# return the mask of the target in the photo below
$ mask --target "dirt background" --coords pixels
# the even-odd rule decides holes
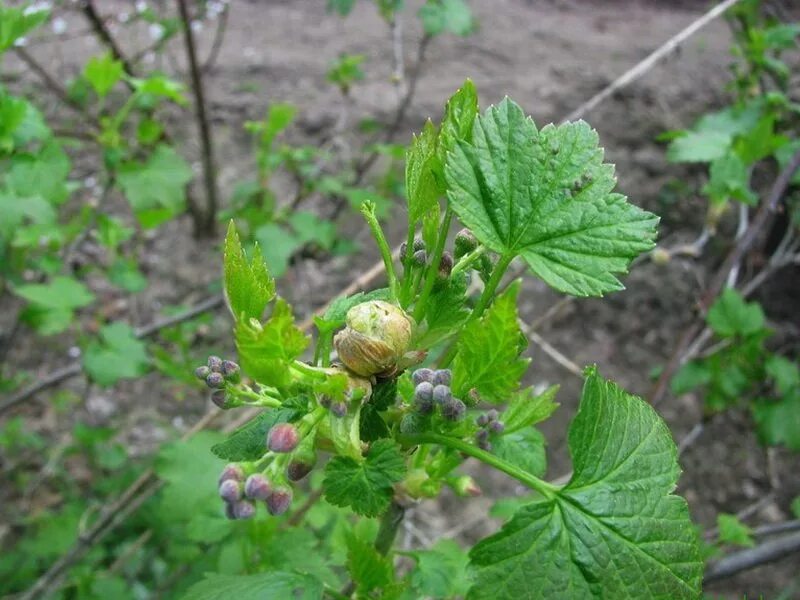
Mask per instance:
[[[287,101],[298,105],[299,117],[287,138],[311,143],[330,137],[344,110],[352,122],[367,115],[389,123],[397,102],[389,32],[372,5],[362,1],[345,20],[325,13],[323,1],[233,1],[222,51],[206,79],[223,197],[254,170],[249,136],[242,130],[245,120],[260,118],[269,102]],[[473,37],[442,36],[431,42],[416,93],[396,140],[405,143],[427,118],[439,119],[444,101],[468,76],[477,84],[482,107],[511,95],[540,124],[558,120],[704,12],[707,2],[617,1],[472,0],[472,6],[480,25]],[[716,21],[691,38],[675,55],[584,117],[598,130],[609,160],[617,165],[620,192],[661,216],[660,239],[667,245],[693,239],[701,229],[704,202],[697,194],[703,173],[668,164],[656,136],[666,130],[689,126],[697,115],[725,103],[731,38],[724,21]],[[724,241],[712,243],[701,261],[676,260],[663,267],[644,260],[625,278],[626,290],[603,299],[572,301],[538,330],[543,337],[579,366],[597,362],[601,372],[635,393],[646,395],[651,384],[650,371],[665,361],[688,320],[693,300],[726,249]],[[767,497],[747,520],[753,525],[788,520],[790,499],[800,494],[800,473],[796,456],[758,447],[746,415],[732,413],[716,417],[682,455],[683,476],[679,484],[698,523],[712,528],[717,512],[735,513]],[[191,303],[207,296],[219,274],[220,256],[214,243],[192,241],[188,219],[181,219],[143,237],[143,268],[151,283],[147,291],[132,298],[121,295],[99,280],[93,286],[110,316],[126,315],[131,324],[147,324],[163,305]],[[84,396],[74,418],[93,424],[113,424],[137,455],[146,453],[188,427],[210,406],[197,393],[181,391],[154,375],[104,391],[74,380],[64,386]],[[404,542],[412,547],[444,535],[471,543],[497,528],[499,521],[485,517],[495,497],[523,492],[502,476],[476,471],[486,495],[469,503],[448,496],[421,504],[410,512]],[[306,316],[378,259],[358,217],[351,212],[342,218],[342,228],[363,245],[364,253],[355,259],[298,260],[281,283],[281,292]],[[577,404],[582,382],[532,344],[529,383],[561,383],[559,412],[543,427],[551,448],[548,476],[557,478],[570,470],[563,437]],[[728,598],[775,597],[794,585],[789,595],[800,593],[796,556],[708,587],[707,594]],[[7,360],[16,368],[42,374],[68,362],[75,340],[65,335],[42,347],[32,336],[19,336]],[[98,48],[88,36],[59,45],[32,46],[31,51],[64,81]],[[324,79],[332,59],[344,52],[366,54],[365,73],[347,104]],[[667,398],[658,408],[679,441],[702,419],[699,397]],[[767,285],[761,299],[769,300],[771,324],[777,331],[797,331],[797,285],[787,285],[779,293]],[[526,277],[520,316],[530,323],[559,301],[543,283]],[[51,392],[40,394],[20,411],[52,436],[69,429],[45,406]],[[227,317],[221,313],[204,329],[204,342],[221,352],[231,353]],[[408,64],[421,37],[415,0],[406,13],[403,37]],[[174,122],[174,131],[187,157],[200,156],[193,123],[186,119]],[[183,69],[181,46],[171,44],[159,60],[164,69]],[[390,242],[398,243],[404,235],[404,215],[399,207],[387,223]],[[97,5],[109,16],[132,10],[131,3],[104,0]],[[123,37],[126,48],[147,45],[145,30]],[[202,57],[207,53],[212,37],[210,30],[199,33]],[[115,198],[108,211],[127,215],[125,203]],[[785,270],[774,279],[796,282],[798,272]],[[32,85],[32,80],[19,70],[13,86]],[[320,214],[330,214],[329,198],[315,201]],[[42,104],[59,113],[59,106],[41,91]],[[89,178],[94,165],[75,160]],[[80,22],[80,15],[66,13],[69,24]],[[689,191],[675,196],[676,182]]]

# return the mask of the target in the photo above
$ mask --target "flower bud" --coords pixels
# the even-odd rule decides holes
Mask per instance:
[[[245,520],[254,517],[256,510],[255,504],[249,501],[244,500],[236,502],[232,506],[232,512],[235,518],[239,520]]]
[[[437,385],[433,387],[432,394],[433,401],[437,404],[442,405],[447,402],[452,398],[452,394],[450,388],[445,385]]]
[[[454,264],[453,256],[449,252],[445,251],[442,255],[439,265],[437,275],[438,279],[445,280],[449,278],[453,268]]]
[[[194,374],[198,379],[202,380],[206,379],[211,372],[210,368],[206,365],[195,368]]]
[[[253,474],[248,477],[244,486],[244,495],[251,500],[266,500],[272,491],[270,483],[264,475],[260,474]]]
[[[292,501],[293,494],[291,489],[284,486],[274,488],[272,493],[266,500],[267,509],[270,514],[276,516],[285,513],[289,508]]]
[[[494,409],[490,409],[486,414],[489,422],[492,422],[497,420],[499,416],[498,410]]]
[[[488,425],[489,421],[488,417],[485,413],[480,415],[479,415],[476,420],[476,424],[480,427],[484,427]]]
[[[353,307],[347,312],[346,327],[334,336],[334,344],[340,359],[346,367],[358,375],[365,377],[378,374],[391,369],[406,352],[412,335],[412,320],[403,310],[389,303],[375,300],[362,303]]]
[[[486,282],[491,278],[492,272],[494,268],[492,261],[487,254],[482,254],[479,260],[478,268],[479,274],[482,280]]]
[[[432,413],[434,408],[432,397],[428,396],[421,396],[415,394],[414,401],[415,406],[418,412],[425,415]]]
[[[425,242],[420,238],[415,238],[413,244],[413,250],[416,251],[425,250],[426,248]]]
[[[309,474],[313,469],[315,463],[310,463],[304,462],[298,459],[292,459],[292,461],[288,464],[286,474],[289,481],[296,482],[301,480]]]
[[[215,390],[211,393],[211,400],[218,408],[223,409],[230,408],[227,395],[225,390],[219,389]]]
[[[243,470],[241,466],[235,463],[229,463],[223,470],[219,478],[219,484],[227,480],[232,480],[241,482],[245,480],[245,475]]]
[[[213,356],[209,356],[207,363],[208,368],[213,372],[221,372],[222,370],[223,361],[220,357],[212,355]]]
[[[241,482],[231,479],[227,479],[220,484],[219,489],[219,495],[225,502],[232,503],[239,501],[242,497],[242,486]]]
[[[464,418],[466,411],[466,406],[461,400],[451,397],[441,405],[442,415],[446,420],[453,421],[458,421]]]
[[[434,375],[434,370],[427,368],[422,368],[415,370],[412,374],[412,381],[416,387],[423,382],[432,382]]]
[[[452,379],[452,373],[450,369],[441,369],[435,371],[431,380],[434,385],[441,385],[450,386]]]
[[[206,385],[213,389],[221,389],[224,385],[225,381],[223,375],[218,372],[211,372],[206,378]]]
[[[494,421],[489,424],[489,428],[492,432],[496,434],[499,434],[503,433],[504,429],[504,425],[502,422],[498,421]]]
[[[334,403],[330,406],[330,410],[333,416],[339,418],[343,418],[347,414],[348,410],[347,403],[339,401]]]
[[[427,262],[427,254],[425,250],[418,250],[413,254],[411,262],[413,266],[418,267],[424,267]]]
[[[299,442],[299,435],[295,426],[289,423],[280,423],[273,426],[270,430],[267,437],[267,446],[269,450],[279,453],[286,453],[290,452],[296,448]]]
[[[477,248],[478,242],[473,233],[469,229],[465,228],[457,233],[454,240],[454,254],[456,259],[459,259],[463,256],[471,252]]]
[[[456,494],[462,497],[476,497],[481,495],[482,491],[471,476],[463,475],[452,482],[452,487]]]
[[[488,442],[489,437],[489,433],[487,429],[482,429],[476,432],[475,437],[476,443],[480,446]]]
[[[222,364],[221,368],[221,372],[225,378],[234,381],[238,381],[240,372],[240,368],[238,364],[233,361],[225,360]]]
[[[427,381],[423,381],[415,387],[414,395],[415,399],[432,400],[433,398],[434,387],[433,384]]]

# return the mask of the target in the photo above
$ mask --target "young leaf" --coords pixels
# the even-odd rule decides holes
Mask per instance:
[[[102,386],[109,386],[121,379],[138,377],[146,372],[149,364],[149,360],[144,343],[136,337],[131,327],[120,322],[104,326],[100,331],[100,340],[91,342],[86,349],[83,358],[84,369],[94,381]]]
[[[514,282],[503,295],[497,298],[483,317],[469,324],[462,332],[457,345],[458,350],[453,363],[453,378],[452,389],[455,396],[464,399],[472,388],[476,388],[483,400],[493,403],[506,402],[513,391],[517,389],[521,378],[531,360],[518,357],[524,348],[524,340],[517,321],[516,299],[520,289],[519,282]]]
[[[429,35],[437,35],[443,32],[449,32],[461,36],[466,36],[473,32],[475,24],[470,8],[463,0],[428,0],[419,12],[425,32]]]
[[[275,296],[275,284],[261,256],[258,245],[255,246],[252,259],[248,262],[233,221],[229,224],[224,246],[224,279],[225,295],[232,314],[236,322],[245,321],[251,318],[260,319],[266,306]]]
[[[559,385],[552,385],[540,394],[535,395],[533,388],[528,388],[517,393],[512,398],[508,407],[503,414],[503,422],[505,426],[505,433],[509,434],[513,432],[536,424],[547,419],[560,406],[554,400],[559,389]]]
[[[331,323],[336,323],[335,328],[342,327],[345,323],[345,318],[348,311],[355,305],[372,300],[381,300],[388,301],[390,294],[388,288],[382,288],[367,292],[359,292],[351,296],[342,296],[335,299],[329,306],[325,312],[323,317],[324,321]]]
[[[436,151],[442,169],[446,162],[448,153],[452,151],[460,141],[471,142],[471,135],[473,124],[478,113],[478,102],[477,91],[472,81],[468,78],[462,86],[448,101],[445,107],[445,111],[440,128]]]
[[[380,515],[389,505],[393,492],[393,484],[403,478],[406,469],[405,462],[397,445],[392,440],[378,440],[372,444],[365,461],[360,463],[350,457],[336,456],[326,465],[323,486],[326,498],[331,504],[344,507],[349,506],[358,514],[369,517]]]
[[[702,131],[690,131],[672,141],[667,151],[667,159],[671,162],[679,163],[690,162],[711,162],[724,156],[730,149],[732,142],[732,136],[728,133],[722,131],[704,130]]]
[[[122,62],[114,59],[110,52],[102,56],[90,58],[84,69],[84,76],[100,98],[104,98],[122,77],[124,70]]]
[[[203,580],[195,584],[182,596],[180,600],[218,600],[222,598],[236,598],[236,600],[285,600],[289,598],[296,600],[321,600],[323,596],[323,583],[311,576],[294,573],[272,571],[249,575],[231,575],[215,573],[206,573]]]
[[[354,535],[349,535],[347,541],[348,552],[347,559],[347,567],[351,577],[356,586],[358,597],[369,597],[373,591],[380,597],[380,590],[394,584],[394,568],[391,559],[379,554],[372,544],[367,543]]]
[[[543,434],[531,426],[514,432],[505,434],[492,441],[493,453],[503,459],[535,476],[540,477],[545,474],[547,465],[545,447],[546,443]]]
[[[50,9],[36,7],[33,11],[26,8],[8,7],[0,5],[0,54],[12,46],[21,38],[47,20],[50,13]]]
[[[763,329],[765,324],[765,319],[763,311],[758,303],[747,303],[738,292],[730,288],[726,288],[720,296],[709,309],[707,317],[708,324],[715,333],[723,337],[732,337],[736,335],[746,336],[757,333]]]
[[[405,182],[408,207],[408,219],[410,224],[415,223],[431,210],[438,200],[440,193],[435,174],[436,164],[436,149],[438,133],[436,127],[428,120],[421,133],[414,136],[406,154]]]
[[[604,380],[593,370],[588,373],[578,413],[570,426],[568,441],[575,471],[569,483],[551,496],[523,507],[499,532],[479,542],[469,554],[476,581],[468,595],[468,599],[557,598],[696,598],[700,596],[703,565],[699,557],[697,538],[684,500],[672,494],[679,472],[676,448],[666,425],[647,403]]]
[[[796,388],[779,400],[772,400],[762,399],[755,402],[751,407],[752,412],[757,425],[758,434],[762,443],[770,445],[782,445],[794,451],[800,451],[800,388]]]
[[[744,524],[734,515],[723,513],[717,515],[717,524],[719,531],[719,542],[739,546],[750,547],[754,546],[754,542],[751,528]]]
[[[30,302],[23,315],[24,319],[32,324],[41,334],[46,335],[58,333],[68,328],[73,319],[75,309],[91,304],[94,300],[94,296],[83,283],[69,277],[57,276],[50,282],[46,284],[27,284],[12,288],[14,293]]]
[[[448,156],[445,172],[451,207],[484,245],[508,259],[520,254],[533,272],[555,289],[575,296],[598,296],[624,287],[613,274],[625,272],[631,260],[640,253],[653,247],[657,217],[628,203],[623,195],[611,193],[616,183],[613,166],[603,163],[603,151],[598,146],[598,134],[582,121],[555,126],[549,125],[539,131],[518,105],[507,98],[497,106],[491,107],[474,121],[471,143],[461,141]]]
[[[468,558],[466,554],[457,543],[449,539],[442,539],[429,549],[422,551],[413,551],[408,553],[418,562],[410,575],[411,585],[418,597],[433,598],[451,598],[462,597],[466,594],[468,587],[466,572]]]
[[[278,409],[263,412],[234,432],[226,440],[211,447],[212,452],[221,459],[229,461],[253,461],[261,458],[265,452],[265,444],[268,431],[276,424],[293,421],[299,414],[297,410],[291,409]]]
[[[425,306],[425,329],[420,329],[421,335],[416,343],[418,347],[431,347],[449,335],[456,332],[468,317],[470,312],[465,308],[467,285],[467,278],[465,272],[459,275],[451,277],[446,283],[432,293]]]

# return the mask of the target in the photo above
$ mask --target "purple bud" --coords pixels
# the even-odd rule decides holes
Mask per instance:
[[[313,468],[314,465],[298,460],[292,460],[287,467],[287,478],[291,481],[295,482],[301,480],[309,474]]]
[[[483,443],[488,442],[489,437],[489,433],[486,429],[482,429],[477,431],[475,435],[475,439],[479,446]]]
[[[194,374],[197,378],[202,380],[207,378],[211,371],[209,367],[205,366],[200,366],[195,369]]]
[[[434,404],[431,397],[415,396],[415,406],[418,412],[422,414],[430,414],[434,408]]]
[[[442,255],[439,265],[437,276],[441,279],[446,279],[450,277],[454,263],[453,256],[449,252],[445,251]]]
[[[319,400],[319,405],[325,408],[329,409],[331,406],[331,398],[328,396],[321,396]]]
[[[253,474],[248,477],[245,483],[244,489],[244,493],[247,498],[254,500],[266,500],[272,491],[269,481],[261,474]]]
[[[241,466],[235,463],[229,463],[223,470],[219,478],[219,484],[227,480],[244,481],[245,477],[244,471]]]
[[[287,487],[279,487],[274,489],[271,495],[267,498],[266,503],[267,509],[269,513],[276,516],[285,513],[288,509],[292,500],[292,490]]]
[[[477,246],[478,242],[474,235],[470,230],[465,228],[459,231],[455,236],[454,243],[455,256],[458,258],[474,250]]]
[[[211,399],[214,404],[220,409],[224,409],[228,408],[228,400],[227,396],[226,391],[222,389],[217,389],[219,390],[214,390],[211,394]]]
[[[331,405],[330,410],[333,415],[338,418],[342,418],[346,415],[348,411],[348,405],[344,402],[336,402]]]
[[[451,391],[449,387],[445,385],[436,385],[432,391],[432,396],[435,403],[442,405],[449,401],[452,397]]]
[[[489,422],[488,416],[486,414],[482,414],[478,416],[476,420],[476,424],[480,427],[485,427]]]
[[[499,434],[503,433],[504,429],[504,425],[502,422],[498,421],[494,421],[489,424],[489,429],[494,433]]]
[[[416,387],[423,382],[432,382],[434,375],[434,370],[427,368],[420,368],[413,372],[412,377],[412,381]]]
[[[415,389],[414,396],[416,401],[431,401],[433,397],[434,389],[433,384],[427,381],[424,381],[417,385]]]
[[[425,250],[426,247],[424,241],[420,238],[415,238],[413,243],[413,247],[414,251]]]
[[[441,385],[450,386],[452,379],[452,373],[450,369],[441,369],[434,372],[432,380],[431,380],[434,385]]]
[[[498,419],[499,415],[498,411],[495,409],[491,409],[486,413],[489,421],[490,422],[496,421]]]
[[[244,500],[234,503],[232,506],[232,511],[236,519],[243,520],[252,518],[255,514],[256,510],[255,504],[249,501]]]
[[[234,504],[226,502],[224,504],[224,513],[227,518],[231,520],[235,520],[236,516],[234,510]]]
[[[289,423],[279,423],[272,427],[269,432],[267,438],[267,446],[271,451],[279,453],[288,453],[295,449],[300,441],[298,432],[295,426]]]
[[[427,261],[427,254],[425,250],[419,250],[414,253],[412,257],[412,263],[414,266],[421,267],[425,265]]]
[[[213,372],[221,372],[223,362],[221,358],[217,356],[211,355],[213,356],[209,356],[207,363],[208,368]]]
[[[218,372],[211,372],[206,378],[206,385],[213,389],[221,389],[224,385],[225,382],[222,374]]]
[[[219,489],[219,495],[225,502],[232,503],[239,501],[242,497],[242,486],[241,482],[231,479],[227,479],[220,484]]]
[[[451,397],[442,404],[442,416],[446,419],[452,421],[459,421],[465,416],[466,410],[465,404],[459,399]]]
[[[490,452],[492,449],[492,445],[490,442],[486,441],[487,442],[478,442],[478,444],[479,448],[485,451]]]
[[[226,379],[234,380],[235,381],[239,379],[240,368],[238,364],[230,360],[226,360],[222,362],[221,372]]]

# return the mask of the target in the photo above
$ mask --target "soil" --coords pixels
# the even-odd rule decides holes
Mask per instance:
[[[704,12],[707,2],[617,1],[472,0],[480,29],[471,37],[440,36],[430,44],[413,101],[395,139],[404,144],[427,118],[439,119],[444,100],[469,76],[476,83],[483,107],[510,95],[540,124],[558,120]],[[299,119],[289,135],[291,141],[313,143],[329,138],[345,107],[351,123],[367,114],[384,123],[392,120],[398,96],[392,81],[392,49],[388,30],[371,3],[361,2],[345,20],[325,13],[322,1],[269,1],[233,1],[227,32],[219,57],[206,78],[223,197],[254,171],[250,141],[242,126],[247,120],[260,118],[270,102],[288,101],[298,105]],[[695,238],[702,225],[701,172],[667,164],[659,133],[690,125],[696,116],[724,103],[731,37],[725,23],[717,20],[690,39],[679,52],[585,116],[598,131],[609,160],[617,165],[620,191],[637,204],[661,215],[660,240],[668,245]],[[712,244],[700,261],[674,260],[663,267],[644,260],[624,280],[627,290],[601,299],[572,301],[539,329],[539,334],[579,366],[596,363],[603,375],[644,396],[652,384],[651,370],[665,362],[690,316],[697,294],[726,249],[723,242]],[[747,416],[734,412],[715,417],[680,459],[684,470],[679,487],[699,525],[711,529],[719,512],[737,513],[766,495],[769,499],[747,521],[754,525],[790,519],[789,503],[800,491],[796,456],[780,450],[767,452],[758,445]],[[148,290],[131,300],[95,282],[108,310],[143,325],[165,305],[189,304],[206,296],[218,277],[220,259],[215,243],[192,240],[189,219],[180,219],[143,240]],[[136,453],[145,453],[184,429],[209,407],[190,392],[176,399],[175,389],[156,374],[103,391],[72,380],[64,386],[84,396],[75,417],[90,423],[114,424]],[[467,502],[449,496],[420,504],[410,514],[405,543],[420,545],[415,529],[434,540],[446,532],[469,544],[496,529],[500,522],[485,516],[494,498],[523,492],[501,475],[475,470],[486,495]],[[305,316],[378,259],[358,218],[350,212],[342,220],[342,228],[363,245],[364,253],[355,259],[299,260],[281,282],[281,290]],[[534,359],[527,378],[530,384],[561,383],[560,410],[543,426],[550,445],[549,477],[557,477],[570,471],[563,435],[577,405],[582,382],[534,345],[527,352]],[[775,597],[799,582],[796,555],[708,587],[707,593],[724,598]],[[65,363],[74,338],[62,335],[43,348],[32,336],[19,335],[8,360],[16,368],[43,374]],[[785,272],[775,279],[785,283],[761,291],[776,331],[798,326],[791,307],[798,304],[797,273]],[[341,53],[366,54],[365,75],[346,104],[324,77],[331,61]],[[58,48],[31,48],[50,70],[65,78],[98,49],[89,38],[80,38]],[[700,397],[667,398],[658,408],[679,441],[703,418]],[[560,299],[540,282],[526,276],[520,316],[530,323]],[[41,394],[20,412],[38,423],[43,431],[66,429],[44,405],[50,394]],[[205,326],[202,343],[231,354],[227,319],[220,315]],[[199,155],[193,121],[185,119],[174,122],[174,136],[195,161]],[[406,57],[413,56],[421,35],[418,19],[407,18],[403,32]],[[397,207],[387,223],[390,243],[402,241],[404,226],[402,208]],[[180,45],[171,45],[162,60],[166,69],[183,63]],[[125,8],[126,3],[107,1],[98,3],[107,15]],[[142,32],[122,40],[129,47],[140,47],[147,38]],[[200,32],[201,57],[207,54],[212,34]],[[128,215],[124,203],[116,198],[108,211]],[[314,209],[329,215],[329,199],[317,199]],[[408,16],[417,11],[419,1],[409,3]],[[80,23],[80,15],[67,15],[70,22]],[[30,84],[26,76],[14,85]]]

